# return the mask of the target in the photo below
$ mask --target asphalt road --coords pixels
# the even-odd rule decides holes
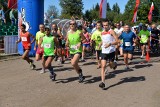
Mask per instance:
[[[81,62],[80,64],[86,77],[85,83],[78,83],[78,76],[73,69],[68,61],[63,65],[59,65],[58,62],[53,62],[54,69],[57,74],[57,81],[53,82],[49,80],[49,74],[48,72],[44,74],[40,74],[41,62],[34,62],[37,66],[37,70],[30,70],[28,64],[24,61],[20,59],[9,60],[0,62],[0,107],[160,107],[160,57],[153,57],[149,63],[139,63],[143,61],[138,58],[134,59],[131,66],[131,70],[127,71],[123,70],[124,68],[123,62],[122,60],[118,62],[118,68],[114,71],[108,68],[110,74],[106,76],[106,89],[104,90],[100,89],[98,86],[101,81],[100,76],[100,69],[96,69],[95,60],[91,59],[88,59],[87,62]]]

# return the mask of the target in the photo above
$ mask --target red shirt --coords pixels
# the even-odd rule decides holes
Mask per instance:
[[[25,48],[23,49],[30,49],[31,48],[30,45],[31,43],[30,39],[29,32],[24,32],[26,33],[20,32],[20,35],[23,47]]]

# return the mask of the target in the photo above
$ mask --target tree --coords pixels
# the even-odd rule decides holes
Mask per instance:
[[[58,13],[59,13],[58,9],[55,7],[57,6],[51,5],[48,7],[47,14],[48,17],[52,16],[53,13],[54,15],[54,17],[58,17]]]
[[[118,4],[117,3],[113,5],[112,10],[114,12],[118,13],[119,15],[120,11],[120,8]]]
[[[76,16],[81,17],[82,16],[83,4],[82,0],[60,0],[60,5],[62,9],[61,16],[61,17],[66,18],[70,18],[72,16]]]
[[[108,1],[107,4],[107,11],[111,11],[110,5]]]

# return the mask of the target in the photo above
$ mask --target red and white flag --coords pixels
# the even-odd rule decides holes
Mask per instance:
[[[140,0],[136,0],[136,5],[134,11],[134,15],[132,21],[132,22],[136,22],[137,16],[138,8],[140,4]]]
[[[101,0],[100,7],[100,18],[106,18],[107,6],[107,0]]]
[[[17,0],[8,0],[8,8],[16,9],[17,7]]]
[[[153,1],[148,15],[148,18],[150,24],[152,21],[152,13],[154,9],[154,6]]]

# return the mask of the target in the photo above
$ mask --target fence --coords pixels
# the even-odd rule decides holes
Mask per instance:
[[[0,46],[1,52],[4,52],[6,54],[16,54],[18,51],[17,47],[16,40],[18,40],[18,36],[16,35],[9,35],[5,36],[1,36],[0,39]]]

